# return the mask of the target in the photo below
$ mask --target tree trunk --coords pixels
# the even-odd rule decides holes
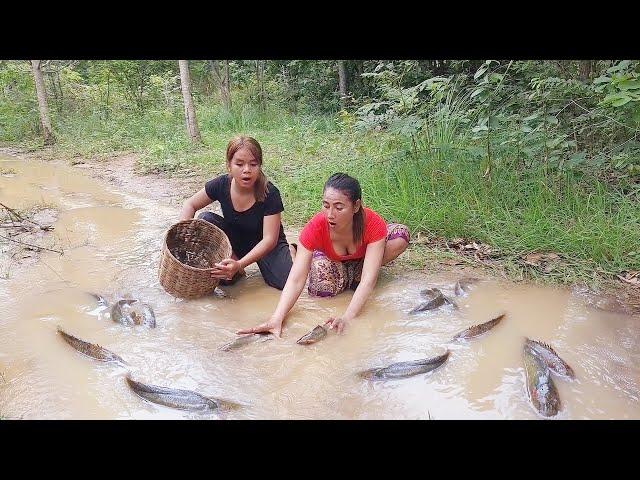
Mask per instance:
[[[213,84],[216,90],[220,93],[222,88],[222,77],[218,60],[208,60],[208,63],[213,81]]]
[[[344,60],[338,60],[338,73],[340,100],[341,108],[345,110],[347,103],[347,78]]]
[[[179,66],[184,107],[186,124],[188,134],[192,143],[197,143],[201,142],[201,138],[196,119],[191,92],[191,83],[188,64],[188,60],[178,60]]]
[[[55,138],[54,138],[49,117],[46,96],[46,92],[41,67],[41,60],[31,60],[39,109],[40,117],[40,122],[43,130],[44,142],[45,145],[51,145],[55,143]]]
[[[142,113],[144,110],[144,91],[146,76],[146,65],[145,61],[141,61],[138,66],[138,75],[139,73],[138,81],[138,85],[136,99],[139,111]]]
[[[353,74],[354,82],[354,87],[356,87],[360,90],[360,94],[364,86],[362,77],[363,69],[364,62],[360,60],[356,60],[354,63],[354,76]],[[353,89],[355,92],[355,88]]]
[[[579,76],[580,80],[585,81],[589,79],[591,75],[592,65],[592,61],[590,60],[582,60],[580,61],[579,72]]]
[[[256,74],[258,97],[259,105],[261,110],[264,111],[266,110],[266,94],[264,84],[264,60],[256,60]]]
[[[226,110],[230,110],[231,106],[230,86],[229,73],[229,61],[225,60],[224,62],[222,79],[221,84],[221,96],[222,102]]]
[[[292,113],[297,114],[297,99],[294,91],[291,86],[291,76],[286,61],[281,66],[282,78],[284,85],[286,103],[289,109]]]
[[[223,61],[223,68],[221,72],[220,60],[208,60],[210,69],[215,86],[219,93],[221,101],[227,111],[231,108],[231,101],[229,83],[228,62],[227,60]]]

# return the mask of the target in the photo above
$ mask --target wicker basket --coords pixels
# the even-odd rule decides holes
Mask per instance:
[[[160,262],[159,273],[160,283],[169,294],[181,298],[196,298],[210,293],[218,286],[219,280],[211,277],[212,266],[223,259],[231,257],[232,249],[226,234],[216,226],[206,221],[199,219],[193,219],[179,222],[170,227],[166,233]]]

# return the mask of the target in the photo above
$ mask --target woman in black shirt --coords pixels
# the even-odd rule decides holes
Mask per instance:
[[[226,233],[232,246],[233,254],[231,258],[224,259],[215,266],[212,276],[223,281],[236,280],[248,265],[257,262],[265,282],[272,287],[282,290],[285,284],[291,268],[293,255],[285,236],[281,220],[281,213],[284,209],[279,191],[272,183],[268,182],[261,168],[262,162],[262,151],[258,142],[251,137],[239,136],[229,142],[226,153],[227,166],[229,173],[221,175],[207,182],[204,188],[185,201],[180,216],[180,220],[192,219],[196,212],[216,200],[220,202],[223,216],[210,212],[203,212],[198,217],[215,224]]]

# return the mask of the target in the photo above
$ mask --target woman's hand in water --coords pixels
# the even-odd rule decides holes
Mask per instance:
[[[239,261],[229,258],[221,260],[219,263],[214,264],[214,269],[211,275],[214,278],[220,279],[231,280],[233,277],[241,268]]]
[[[282,326],[282,322],[274,319],[270,319],[269,321],[252,328],[243,329],[236,332],[238,334],[264,333],[268,332],[279,338],[281,335]]]
[[[330,317],[325,323],[325,325],[329,325],[329,329],[333,329],[335,328],[338,334],[341,334],[345,328],[348,323],[348,320],[343,317]]]

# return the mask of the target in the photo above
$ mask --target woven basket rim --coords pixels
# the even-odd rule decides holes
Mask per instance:
[[[231,255],[232,249],[228,238],[224,231],[212,223],[206,221],[201,219],[190,219],[186,220],[180,221],[170,226],[165,234],[163,248],[166,249],[170,256],[174,259],[180,264],[181,268],[187,268],[185,269],[201,272],[213,271],[215,269],[213,267],[203,268],[194,267],[186,264],[177,259],[170,250],[167,245],[168,236],[178,225],[197,222],[200,222],[207,225],[207,227],[212,227],[221,232],[224,239],[229,248],[229,255]]]

